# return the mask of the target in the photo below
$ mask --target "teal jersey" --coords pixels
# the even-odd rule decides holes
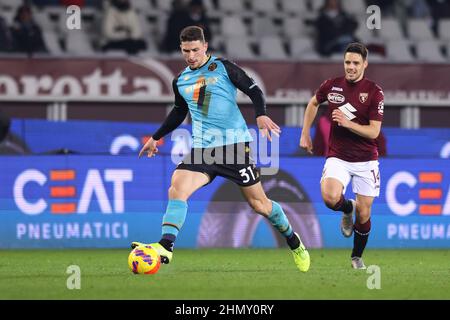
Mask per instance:
[[[192,126],[193,148],[199,148],[216,147],[230,144],[253,141],[252,137],[248,130],[246,123],[240,111],[236,101],[237,88],[245,92],[250,90],[257,85],[241,68],[227,60],[211,56],[205,64],[197,69],[185,68],[172,83],[175,95],[175,107],[188,107],[192,120]]]

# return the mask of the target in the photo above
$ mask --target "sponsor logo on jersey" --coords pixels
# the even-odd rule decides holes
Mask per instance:
[[[384,101],[380,101],[378,105],[378,113],[381,115],[383,115],[384,111]]]
[[[352,120],[357,117],[353,114],[358,110],[354,108],[350,103],[347,103],[337,108],[342,111],[347,119],[351,121]]]
[[[333,86],[331,90],[334,91],[344,92],[343,91],[343,89],[339,87],[335,87]]]
[[[331,103],[343,103],[345,101],[345,97],[343,95],[336,93],[330,92],[327,96],[328,101]]]
[[[368,93],[360,93],[359,95],[359,99],[361,103],[365,103],[367,101],[368,97]]]
[[[213,62],[214,63],[212,63],[208,66],[208,70],[210,71],[214,71],[217,67],[217,64]]]
[[[185,88],[184,91],[187,94],[194,92],[195,95],[196,90],[198,93],[200,89],[209,85],[213,85],[217,83],[219,80],[219,78],[217,77],[211,77],[207,78],[203,77],[201,77],[197,79],[196,83]],[[196,100],[197,100],[195,97],[193,98]]]

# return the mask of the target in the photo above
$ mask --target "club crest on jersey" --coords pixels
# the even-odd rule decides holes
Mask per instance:
[[[367,101],[368,97],[368,93],[360,93],[359,95],[359,99],[361,103],[365,103]]]
[[[217,64],[213,62],[214,63],[212,63],[208,66],[208,70],[210,71],[214,71],[217,67]]]
[[[345,97],[342,95],[338,93],[330,92],[332,93],[328,93],[327,98],[330,103],[338,103],[336,104],[343,103],[345,101]]]

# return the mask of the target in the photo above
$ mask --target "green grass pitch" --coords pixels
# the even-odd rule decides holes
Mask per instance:
[[[311,250],[311,267],[308,273],[302,273],[297,270],[288,249],[202,249],[194,250],[176,249],[172,265],[162,265],[157,275],[134,275],[129,271],[127,263],[128,250],[99,249],[79,250],[72,249],[58,250],[0,250],[0,299],[147,299],[170,300],[199,299],[204,300],[227,299],[263,299],[286,300],[321,299],[450,299],[450,250],[376,250],[368,248],[364,256],[366,264],[380,266],[380,289],[368,289],[367,282],[372,275],[363,270],[351,270],[349,259],[350,250],[330,249]],[[71,265],[78,265],[81,271],[81,289],[67,289],[67,268]]]

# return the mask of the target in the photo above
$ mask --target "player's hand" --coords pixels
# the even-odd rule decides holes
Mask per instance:
[[[261,134],[263,137],[267,136],[268,140],[272,142],[271,134],[273,134],[278,137],[280,136],[281,131],[280,127],[267,116],[262,116],[256,117],[257,125],[258,127],[261,132]]]
[[[157,145],[157,141],[155,140],[151,137],[144,145],[140,151],[139,153],[139,157],[140,157],[146,152],[147,152],[147,156],[150,157],[156,156],[157,151],[158,153]]]
[[[332,120],[338,123],[338,126],[343,126],[341,127],[347,128],[351,125],[351,121],[347,119],[347,118],[341,110],[337,109],[334,109],[332,113]]]
[[[312,140],[310,135],[303,135],[302,133],[300,140],[300,147],[306,150],[309,154],[313,154]]]

